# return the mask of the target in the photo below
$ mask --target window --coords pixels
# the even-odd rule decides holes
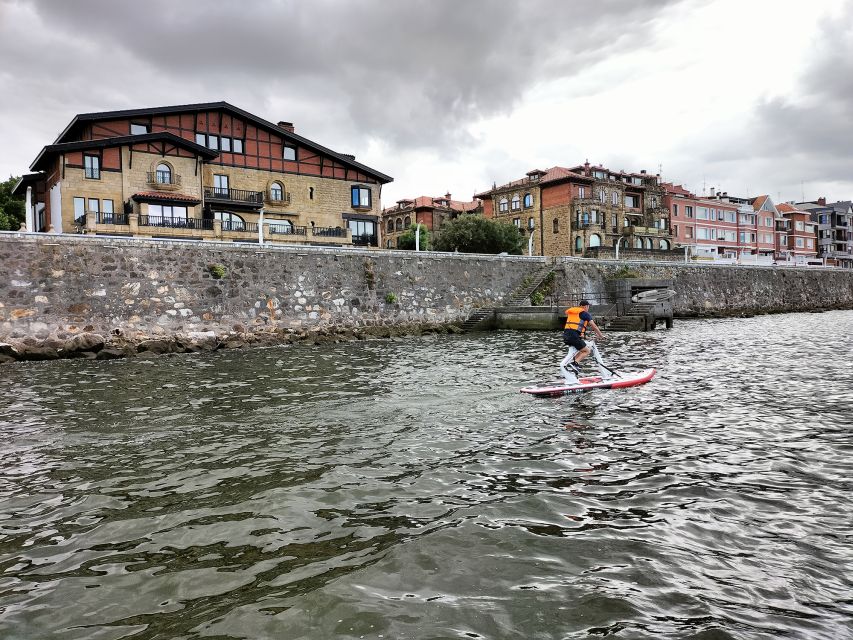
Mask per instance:
[[[619,193],[615,190],[611,192],[611,200],[613,205],[618,205],[619,203]]]
[[[693,237],[693,228],[688,226],[689,227],[685,227],[684,233],[685,231],[684,237],[688,239],[692,239]]]
[[[195,137],[195,143],[211,149],[241,154],[245,151],[242,139],[228,137],[196,132]]]
[[[677,237],[678,235],[678,227],[677,225],[673,225],[672,230],[672,234]]]
[[[513,221],[514,226],[518,227],[519,229],[521,226],[521,219],[519,218],[514,218]]]
[[[797,221],[795,224],[795,229],[799,231],[803,231],[804,229],[804,223],[801,221]]]
[[[112,199],[104,199],[102,203],[103,207],[103,212],[106,214],[110,214],[114,213],[114,203]]]
[[[375,222],[367,220],[348,220],[348,228],[350,228],[353,244],[362,245],[376,246],[376,227]]]
[[[283,188],[281,184],[277,182],[273,182],[273,183],[270,187],[270,198],[272,201],[279,202],[283,200]]]
[[[773,221],[772,217],[764,217],[764,226],[768,227],[772,227],[773,225]]]
[[[641,249],[643,248],[643,239],[639,237],[636,237],[634,243],[634,248]]]
[[[795,238],[796,247],[799,248],[803,248],[804,246],[804,238],[800,237]]]
[[[314,199],[314,187],[309,187],[309,199],[312,200]]]
[[[84,155],[84,169],[85,177],[89,179],[100,179],[100,161],[99,156],[91,155]]]
[[[814,247],[814,240],[812,239],[807,239],[807,246],[809,249],[813,249]]]
[[[521,209],[520,208],[520,199],[518,195],[517,194],[513,196],[511,203],[511,207],[513,211]]]
[[[687,205],[685,207],[685,216],[688,218],[693,218],[693,206]]]
[[[112,199],[104,199],[102,202],[102,216],[100,221],[106,224],[110,224],[119,223],[116,219],[114,215],[114,203]]]
[[[553,233],[557,234],[558,232],[559,234],[559,221],[556,217],[554,220],[553,218]]]
[[[660,242],[660,249],[663,250],[669,250],[669,243],[666,239],[661,239]]]
[[[631,208],[639,208],[639,197],[635,195],[628,195],[626,194],[624,199],[625,201],[625,206]]]
[[[230,152],[231,150],[231,138],[222,136],[221,141],[221,150],[226,152]]]
[[[605,202],[606,200],[606,190],[604,189],[600,189],[599,192],[599,201],[601,202]]]
[[[229,212],[214,212],[215,219],[222,221],[222,231],[245,231],[246,229],[244,219],[237,214]]]
[[[397,218],[395,223],[397,227],[395,227],[397,231],[403,230],[403,222],[401,218]]]
[[[616,214],[612,214],[611,217],[611,226],[612,226],[614,231],[615,231],[618,225],[618,218]]]
[[[582,252],[583,250],[583,239],[581,236],[577,236],[575,242],[575,251],[578,252]]]
[[[195,136],[195,140],[196,144],[203,146],[206,146],[206,135],[202,133],[196,133]]]
[[[651,207],[653,208],[657,208],[658,204],[658,200],[656,196],[652,196],[651,201]]]
[[[530,208],[533,206],[533,202],[532,195],[528,193],[524,195],[524,207],[526,208]]]
[[[297,155],[296,148],[292,146],[285,145],[283,149],[283,159],[289,161],[296,161]]]
[[[502,212],[507,212],[508,210],[508,201],[506,198],[502,198],[499,202],[499,211]]]
[[[387,232],[393,232],[394,228],[394,223],[392,219],[387,220]]]
[[[148,124],[144,124],[130,123],[130,135],[138,135],[150,133],[150,127]]]
[[[678,204],[673,204],[673,217],[678,217]]]
[[[243,154],[244,152],[242,139],[232,138],[232,153]]]
[[[370,208],[372,205],[371,191],[368,187],[360,186],[351,186],[351,204],[353,208]]]
[[[696,219],[701,220],[706,220],[710,219],[710,215],[709,210],[705,207],[698,207],[696,211]]]
[[[155,175],[156,182],[160,184],[172,184],[171,167],[167,164],[161,163],[157,165]]]
[[[598,247],[601,246],[601,237],[597,234],[592,234],[589,239],[589,246],[590,248],[594,247]]]
[[[148,215],[151,217],[159,217],[172,219],[187,220],[187,206],[182,206],[164,205],[148,204]]]
[[[88,198],[88,204],[87,209],[89,212],[100,213],[100,204],[98,199],[94,198]]]
[[[75,223],[81,224],[85,224],[85,199],[81,197],[73,197],[74,209],[74,217]]]
[[[578,197],[581,198],[585,198],[585,187],[583,186],[579,186],[578,189]]]
[[[645,249],[649,250],[653,249],[653,242],[650,238],[646,238],[645,241]]]
[[[208,135],[208,145],[207,143],[208,148],[215,150],[219,150],[219,137],[214,135]]]
[[[594,177],[598,179],[605,179],[605,173],[602,171],[597,171],[597,170],[593,172]]]
[[[406,230],[407,229],[411,226],[411,219],[409,216],[405,216],[403,222],[403,226]]]
[[[214,176],[214,196],[223,196],[227,197],[230,196],[229,184],[228,175],[216,174]]]

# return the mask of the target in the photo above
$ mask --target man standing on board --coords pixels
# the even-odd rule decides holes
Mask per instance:
[[[591,353],[591,349],[584,340],[587,328],[591,327],[599,339],[603,340],[604,336],[589,313],[590,302],[582,299],[577,306],[566,309],[566,322],[563,337],[564,343],[575,349],[574,352],[570,347],[569,353],[561,363],[560,368],[568,383],[576,383],[580,370],[579,363]]]

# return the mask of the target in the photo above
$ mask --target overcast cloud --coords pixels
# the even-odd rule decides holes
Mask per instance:
[[[768,0],[614,0],[584,3],[561,0],[382,0],[240,1],[0,0],[0,172],[19,176],[76,113],[223,100],[270,120],[294,121],[297,132],[396,178],[382,193],[385,206],[400,198],[452,192],[454,198],[467,199],[476,191],[517,178],[532,169],[590,161],[625,170],[651,169],[698,192],[709,186],[751,195],[768,192],[775,198],[853,198],[853,0],[819,0],[809,3]]]

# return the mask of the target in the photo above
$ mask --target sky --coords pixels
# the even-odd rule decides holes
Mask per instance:
[[[553,0],[146,0],[0,0],[0,176],[20,175],[78,113],[219,101],[223,100],[267,120],[293,122],[299,134],[395,178],[382,191],[383,207],[403,198],[450,193],[457,201],[521,177],[530,170],[590,163],[625,171],[647,170],[702,195],[712,188],[741,196],[770,195],[777,202],[827,197],[829,201],[853,199],[853,0]]]

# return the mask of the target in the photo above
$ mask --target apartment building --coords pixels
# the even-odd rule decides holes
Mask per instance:
[[[812,221],[810,212],[787,203],[783,203],[776,206],[778,213],[787,220],[786,231],[787,247],[785,247],[786,254],[777,256],[777,260],[785,259],[800,263],[816,258],[818,254],[816,243],[817,239],[816,232],[816,223]]]
[[[382,223],[384,243],[385,248],[396,248],[399,237],[411,226],[419,223],[431,232],[433,237],[437,237],[444,222],[454,219],[464,214],[473,214],[482,213],[482,201],[475,199],[469,202],[465,201],[453,200],[449,192],[441,197],[422,196],[412,199],[401,199],[392,207],[382,210]]]
[[[246,242],[289,242],[328,245],[380,245],[381,187],[393,179],[356,161],[355,156],[335,152],[295,133],[292,123],[281,121],[275,124],[223,102],[82,114],[76,115],[53,143],[44,147],[29,168],[35,172],[22,177],[14,191],[27,196],[27,230],[38,232],[105,234],[139,237],[213,239]]]
[[[673,240],[677,247],[687,248],[692,256],[713,259],[738,259],[740,248],[738,219],[741,214],[752,213],[751,205],[742,205],[715,199],[708,199],[697,196],[682,186],[669,183],[662,184],[666,192],[665,203],[670,213]]]
[[[672,250],[672,237],[669,224],[669,212],[664,203],[665,192],[657,176],[644,172],[628,173],[591,165],[587,162],[582,165],[528,171],[525,177],[475,195],[483,201],[484,216],[510,222],[532,236],[534,253],[541,255],[597,256],[612,253],[618,243],[621,248],[648,253]]]
[[[796,203],[796,207],[810,213],[812,222],[816,223],[817,243],[817,257],[821,258],[829,265],[853,268],[853,208],[850,201],[841,201],[834,203],[827,203],[825,198],[821,197],[815,201]]]

